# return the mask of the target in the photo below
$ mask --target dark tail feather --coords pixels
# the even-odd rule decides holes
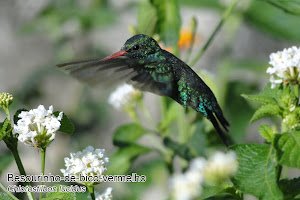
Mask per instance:
[[[228,127],[230,126],[229,122],[226,120],[222,113],[218,114],[216,114],[216,116],[218,120],[225,130],[228,131]]]
[[[214,127],[219,135],[219,136],[225,145],[228,147],[233,144],[233,143],[230,137],[223,132],[220,127],[215,117],[211,111],[207,109],[206,110],[208,117],[208,118],[212,123]],[[228,131],[227,126],[229,126],[229,125],[228,121],[222,116],[220,119],[222,120],[219,120],[219,116],[217,114],[218,119],[224,128]]]

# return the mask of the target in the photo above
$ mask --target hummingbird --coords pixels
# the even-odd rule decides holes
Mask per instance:
[[[190,107],[194,110],[203,114],[213,125],[225,145],[228,146],[232,143],[230,139],[221,129],[220,125],[228,132],[229,123],[224,116],[215,96],[211,90],[201,78],[184,62],[171,53],[162,49],[156,41],[152,37],[142,34],[137,34],[126,41],[121,50],[111,55],[101,59],[94,59],[57,64],[57,67],[61,68],[77,79],[89,85],[96,85],[108,79],[112,82],[125,82],[142,91],[147,91],[162,96],[166,96],[171,98],[177,102],[185,108]]]

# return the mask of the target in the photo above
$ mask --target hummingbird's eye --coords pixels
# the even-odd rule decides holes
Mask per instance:
[[[137,50],[141,47],[138,45],[139,44],[135,45],[131,48],[134,50]]]

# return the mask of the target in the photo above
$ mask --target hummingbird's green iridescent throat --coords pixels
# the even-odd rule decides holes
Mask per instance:
[[[205,117],[211,121],[222,140],[227,146],[231,144],[230,138],[222,130],[219,124],[228,132],[229,123],[225,118],[216,98],[211,90],[197,74],[184,62],[169,52],[162,49],[154,39],[147,35],[139,34],[128,39],[119,52],[105,58],[65,63],[56,65],[68,72],[76,78],[90,85],[98,84],[108,79],[112,82],[126,82],[143,91],[151,92],[163,96],[168,96],[180,104],[184,107],[190,107],[196,111],[202,113]]]

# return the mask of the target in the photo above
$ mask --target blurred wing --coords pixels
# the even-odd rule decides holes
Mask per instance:
[[[126,82],[143,91],[148,91],[160,95],[169,96],[168,94],[170,91],[170,82],[174,80],[173,73],[171,69],[166,67],[158,68],[153,64],[147,67],[136,62],[132,59],[130,59],[125,56],[121,56],[109,60],[103,61],[99,59],[80,61],[58,64],[57,67],[65,71],[77,79],[89,85],[94,85],[107,83],[112,84],[118,84],[122,82]]]
[[[138,74],[130,79],[128,83],[133,85],[134,87],[139,89],[143,91],[148,91],[159,95],[166,96],[172,96],[173,92],[173,89],[177,89],[176,84],[177,86],[177,84],[173,70],[173,68],[167,63],[160,62],[158,67],[157,63],[148,64],[142,68],[138,67],[135,67],[135,71],[136,70]]]
[[[126,64],[126,60],[128,60],[128,58],[124,56],[121,56],[116,58],[104,61],[97,59],[80,61],[58,64],[57,67],[65,71],[77,79],[89,85],[95,85],[108,82],[113,83],[119,83],[124,82],[138,74],[131,68]]]

